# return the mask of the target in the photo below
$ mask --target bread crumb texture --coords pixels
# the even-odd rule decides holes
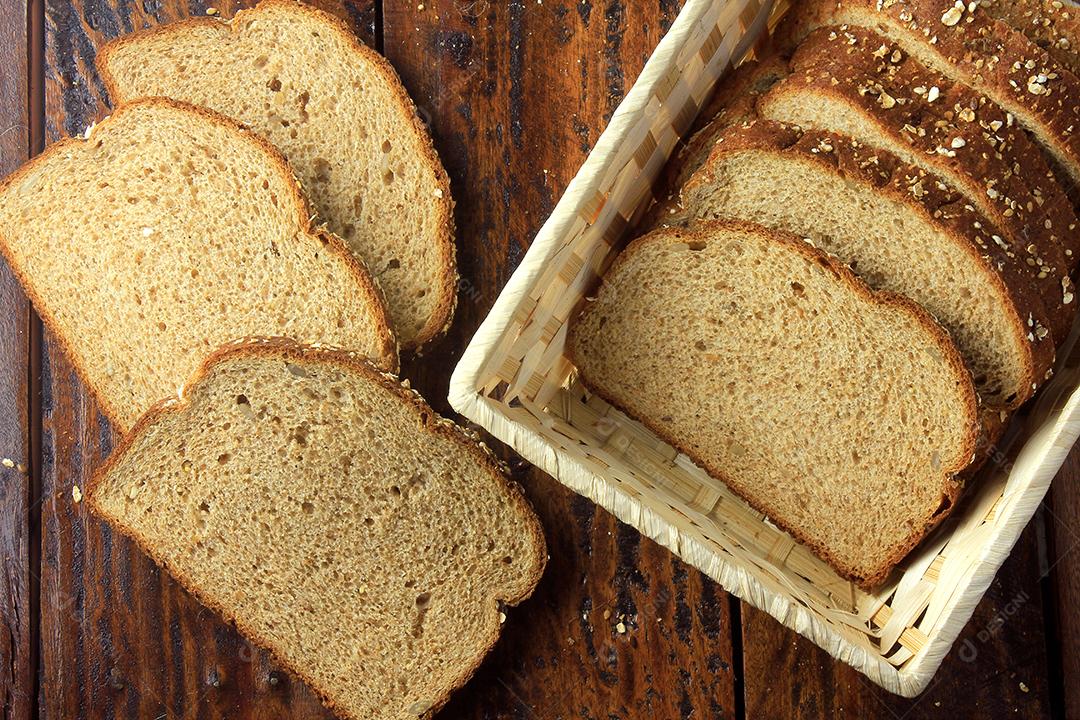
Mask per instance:
[[[1020,272],[1016,262],[991,263],[998,246],[976,223],[980,221],[935,178],[903,164],[883,150],[828,133],[802,133],[796,128],[767,120],[726,131],[707,162],[682,191],[682,201],[689,217],[708,219],[736,217],[800,235],[850,265],[871,287],[901,294],[924,306],[951,334],[977,379],[981,397],[989,406],[1013,408],[1033,394],[1032,383],[1043,375],[1053,356],[1052,343],[1029,333],[1027,318],[1042,319],[1044,309],[1024,277],[1014,282],[1010,272]],[[911,184],[923,178],[919,198],[911,190]]]
[[[0,236],[5,254],[42,315],[118,427],[124,432],[157,400],[172,395],[205,357],[221,344],[246,336],[287,336],[301,341],[330,343],[360,351],[388,368],[396,368],[396,349],[388,329],[384,306],[366,272],[335,238],[309,231],[306,206],[280,155],[224,118],[165,100],[149,100],[121,107],[85,140],[63,141],[10,177],[0,189]]]
[[[289,348],[272,342],[262,346],[242,346],[220,353],[185,390],[183,401],[149,413],[93,482],[87,495],[93,509],[136,540],[201,599],[304,678],[342,716],[359,719],[425,717],[470,676],[499,634],[501,602],[516,603],[532,592],[547,556],[538,522],[517,488],[509,484],[489,456],[453,425],[435,415],[414,393],[358,362],[337,353]]]
[[[245,124],[274,144],[289,159],[318,215],[374,273],[386,295],[396,335],[405,347],[420,345],[448,325],[457,291],[449,181],[412,103],[393,69],[384,59],[358,41],[339,19],[291,0],[264,0],[256,9],[239,13],[231,22],[203,18],[176,23],[122,38],[106,47],[98,61],[114,100],[163,95],[214,109]]]
[[[570,349],[586,385],[638,418],[831,563],[844,575],[867,585],[879,581],[950,507],[959,489],[951,477],[971,461],[978,425],[974,384],[944,331],[918,306],[899,296],[873,293],[847,269],[797,237],[745,223],[730,222],[656,231],[630,245],[606,276],[596,301],[588,305],[571,331]]]

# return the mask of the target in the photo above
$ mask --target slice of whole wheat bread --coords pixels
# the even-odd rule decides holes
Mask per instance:
[[[761,117],[837,132],[889,151],[904,161],[939,176],[1004,233],[1007,254],[1015,254],[1040,290],[1055,340],[1062,340],[1070,331],[1077,303],[1063,301],[1075,294],[1069,272],[1080,258],[1080,240],[1077,217],[1038,150],[1021,129],[1007,126],[1007,114],[984,96],[922,65],[890,40],[861,28],[823,27],[810,33],[791,58],[792,75],[760,99],[756,106]]]
[[[369,356],[386,369],[397,369],[397,352],[381,295],[363,266],[336,237],[310,225],[310,211],[285,161],[268,143],[223,116],[162,98],[124,105],[81,138],[58,142],[0,184],[0,248],[49,329],[53,332],[111,421],[125,432],[152,403],[175,392],[206,355],[225,342],[250,335],[275,335],[345,346]]]
[[[658,230],[631,243],[605,275],[598,293],[571,327],[568,346],[585,385],[647,425],[848,577],[869,588],[881,582],[889,571],[952,507],[960,489],[953,476],[971,462],[979,428],[976,398],[971,378],[947,334],[915,303],[896,295],[872,292],[847,267],[795,236],[744,223],[728,222]]]
[[[91,482],[86,496],[91,509],[129,536],[189,590],[308,683],[340,716],[357,720],[428,718],[469,678],[500,633],[500,603],[516,604],[532,593],[547,560],[541,526],[517,487],[509,483],[491,456],[454,424],[437,416],[419,396],[350,354],[269,341],[229,346],[214,354],[196,373],[177,400],[161,404],[142,418]]]
[[[975,2],[957,0],[805,0],[777,29],[781,47],[794,48],[812,29],[826,25],[846,25],[868,28],[893,40],[927,66],[986,95],[1011,114],[1019,124],[1032,133],[1062,178],[1062,185],[1076,204],[1080,169],[1080,79],[1022,34]]]
[[[671,215],[678,212],[678,192],[707,159],[717,138],[726,128],[753,120],[757,115],[755,106],[758,98],[789,73],[787,59],[777,56],[770,56],[761,61],[747,60],[719,82],[710,99],[699,114],[695,129],[687,141],[667,163],[654,189],[655,201],[638,224],[639,230],[646,231],[666,223]]]
[[[359,41],[340,19],[294,0],[263,0],[255,9],[239,12],[230,22],[211,17],[187,20],[121,38],[105,46],[96,59],[114,102],[147,96],[165,96],[208,107],[241,121],[274,144],[288,158],[321,220],[367,264],[385,292],[395,333],[404,347],[415,348],[441,333],[450,323],[458,290],[453,239],[453,211],[448,178],[397,74],[385,59]]]
[[[787,58],[774,55],[759,61],[747,61],[732,71],[731,75],[720,82],[709,102],[702,111],[702,117],[708,120],[695,132],[670,165],[675,172],[670,181],[671,189],[676,192],[705,161],[716,139],[724,128],[750,121],[757,116],[756,105],[759,98],[790,74]]]
[[[939,179],[880,150],[834,133],[807,130],[763,119],[748,125],[729,129],[719,139],[708,161],[683,189],[681,223],[698,219],[737,218],[796,233],[846,262],[872,287],[902,294],[921,304],[950,331],[973,373],[983,401],[996,409],[1014,409],[1030,397],[1049,372],[1055,352],[1042,299],[1030,278],[993,238],[998,232]]]

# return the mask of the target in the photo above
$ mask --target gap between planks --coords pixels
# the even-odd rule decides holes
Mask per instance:
[[[28,545],[30,624],[31,720],[39,718],[41,637],[41,518],[42,423],[41,388],[43,342],[43,328],[40,318],[31,306],[27,319],[28,356],[27,403],[27,426],[29,437],[28,529],[29,535]],[[28,157],[33,158],[45,149],[45,0],[29,0],[26,5],[27,85]]]

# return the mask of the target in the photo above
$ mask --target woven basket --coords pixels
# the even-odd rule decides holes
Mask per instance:
[[[913,697],[926,687],[1025,525],[1032,517],[1080,431],[1080,352],[1075,352],[1076,332],[1061,346],[1056,376],[1012,428],[953,515],[904,561],[887,585],[874,594],[862,592],[648,430],[583,389],[565,353],[567,323],[623,243],[650,201],[653,182],[720,76],[752,51],[787,8],[784,0],[688,0],[536,239],[466,351],[451,380],[450,401],[456,409],[566,485],[594,501],[718,581],[728,591],[794,629],[891,692]]]

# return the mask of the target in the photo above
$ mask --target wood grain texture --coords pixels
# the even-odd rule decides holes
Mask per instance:
[[[596,718],[632,720],[638,718],[735,718],[730,608],[729,597],[710,580],[592,503],[545,479],[533,478],[525,484],[548,533],[551,561],[536,595],[510,614],[501,640],[474,680],[455,696],[440,718]]]
[[[6,263],[0,260],[0,404],[5,410],[0,416],[0,606],[0,717],[9,720],[31,717],[35,693],[34,588],[31,518],[32,499],[29,397],[31,316],[28,303]],[[26,159],[31,148],[28,85],[28,4],[19,0],[0,5],[0,114],[0,177],[7,175]]]
[[[451,331],[405,371],[420,382],[421,391],[444,412],[450,371],[551,210],[678,11],[680,3],[573,0],[383,0],[383,51],[397,70],[432,131],[438,152],[450,175],[455,199],[460,280],[459,304]]]
[[[1051,533],[1049,559],[1051,571],[1054,615],[1048,638],[1051,659],[1057,659],[1059,663],[1051,676],[1052,690],[1056,690],[1060,707],[1055,708],[1064,718],[1080,718],[1080,449],[1074,447],[1061,472],[1051,487],[1049,528]]]
[[[1043,583],[1038,551],[1042,522],[1032,522],[1023,535],[929,687],[916,699],[905,699],[886,693],[847,665],[837,663],[820,648],[776,623],[769,615],[748,606],[743,605],[743,635],[746,717],[751,718],[882,718],[888,720],[924,718],[1050,718],[1048,662],[1044,631]]]

